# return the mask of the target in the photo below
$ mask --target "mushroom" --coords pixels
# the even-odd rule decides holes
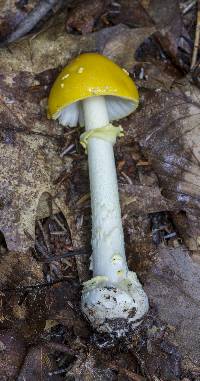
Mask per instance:
[[[85,127],[85,131],[81,136],[81,142],[88,152],[92,215],[92,260],[93,278],[84,283],[82,294],[82,310],[89,320],[94,328],[101,332],[108,332],[120,336],[139,325],[148,309],[148,300],[135,272],[129,271],[126,260],[117,180],[113,147],[117,137],[122,135],[122,128],[113,126],[110,122],[125,117],[133,112],[138,105],[138,94],[135,84],[129,76],[128,72],[107,58],[97,53],[85,53],[76,58],[62,70],[52,87],[48,102],[48,116],[54,119],[58,119],[60,124],[72,127],[78,124]]]

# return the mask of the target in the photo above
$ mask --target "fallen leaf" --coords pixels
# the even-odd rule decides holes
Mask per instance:
[[[58,371],[58,375],[56,371],[58,369],[56,363],[52,358],[49,350],[42,346],[38,346],[36,347],[31,347],[24,361],[24,363],[20,370],[18,378],[19,381],[29,380],[36,381],[40,380],[45,381],[49,381],[50,378],[53,377],[52,379],[56,381],[62,381]]]
[[[120,193],[121,205],[123,213],[132,213],[139,216],[144,215],[158,211],[171,210],[176,210],[176,203],[166,199],[161,194],[159,187],[153,186],[133,185],[123,184],[123,186],[120,186]]]
[[[0,286],[1,290],[9,289],[13,289],[16,287],[29,287],[43,282],[43,277],[42,266],[36,262],[33,258],[30,252],[23,254],[18,253],[14,252],[10,252],[1,256],[0,263]]]
[[[70,377],[74,376],[78,379],[90,381],[106,381],[110,380],[115,381],[115,380],[138,381],[144,381],[143,377],[137,374],[137,362],[136,358],[132,353],[125,351],[121,348],[119,352],[118,348],[111,345],[111,348],[106,348],[106,345],[103,345],[103,340],[106,344],[106,338],[101,337],[99,343],[97,337],[94,337],[95,346],[90,345],[86,354],[84,355],[81,353],[74,363],[71,369],[67,372],[67,376]]]
[[[185,28],[180,10],[178,0],[160,0],[159,2],[155,0],[145,1],[147,0],[140,0],[140,2],[153,22],[154,22],[157,29],[158,30],[155,35],[156,39],[158,40],[164,51],[173,61],[177,65],[183,69],[188,70],[190,62],[191,46],[192,46],[190,38],[186,28]]]
[[[79,285],[75,282],[67,282],[65,281],[49,289],[46,294],[46,299],[45,303],[48,307],[46,315],[48,318],[48,322],[56,321],[58,325],[59,323],[67,327],[68,331],[71,332],[73,331],[76,336],[88,337],[89,331],[87,323],[83,320],[81,315],[79,311],[80,307],[79,305],[80,301],[79,298],[80,290]]]
[[[17,66],[14,71],[10,67],[10,71],[1,75],[1,103],[0,107],[1,121],[0,162],[1,174],[0,199],[1,199],[1,229],[5,237],[8,249],[18,251],[25,251],[30,247],[34,245],[35,231],[35,223],[37,216],[44,218],[49,213],[48,202],[53,196],[55,200],[53,209],[58,211],[58,206],[61,200],[63,212],[67,210],[64,202],[65,194],[61,196],[62,192],[62,185],[58,190],[53,183],[63,170],[64,161],[69,169],[71,160],[61,159],[59,155],[59,143],[62,130],[57,124],[49,122],[46,117],[46,111],[44,107],[40,105],[40,101],[44,98],[44,93],[40,92],[39,98],[37,92],[32,91],[32,87],[37,86],[38,82],[32,73],[22,72]],[[6,62],[1,58],[2,66]],[[13,59],[18,59],[14,54]],[[56,198],[59,192],[58,201]]]
[[[136,28],[154,26],[154,22],[148,14],[145,9],[142,5],[139,0],[119,0],[116,2],[111,2],[107,15],[110,22],[111,21],[115,25],[120,23]]]
[[[199,216],[199,205],[200,167],[199,141],[200,137],[199,132],[199,89],[191,85],[187,82],[186,88],[184,85],[175,88],[171,91],[165,91],[160,89],[152,90],[145,90],[141,95],[141,101],[140,110],[130,117],[128,121],[123,123],[127,126],[127,136],[132,137],[139,142],[143,152],[151,163],[152,167],[158,178],[159,184],[162,189],[162,195],[169,200],[175,202],[178,209],[184,211],[189,215]],[[195,230],[198,227],[196,223]]]
[[[97,40],[97,47],[102,54],[115,61],[121,66],[128,70],[132,69],[135,60],[134,56],[137,49],[144,40],[155,32],[155,27],[138,28],[132,29],[120,24],[115,27],[111,28],[106,28],[98,33]]]
[[[0,263],[0,279],[1,297],[0,320],[1,328],[7,328],[9,327],[14,328],[16,333],[20,333],[25,338],[32,338],[38,333],[42,331],[45,325],[45,319],[46,308],[44,304],[45,297],[44,296],[44,289],[39,287],[45,283],[41,265],[36,262],[33,258],[30,252],[22,254],[15,252],[8,252],[2,256]]]
[[[166,248],[160,248],[155,261],[151,269],[148,274],[145,285],[145,289],[149,298],[151,306],[156,308],[157,313],[160,320],[169,327],[168,337],[178,348],[181,358],[182,367],[185,371],[190,368],[191,364],[200,372],[199,366],[200,362],[199,342],[200,340],[200,321],[199,312],[200,298],[199,294],[200,280],[200,266],[192,261],[187,250],[182,247],[174,249]]]
[[[23,362],[26,352],[26,347],[23,338],[18,335],[13,331],[5,330],[7,331],[1,331],[0,336],[0,380],[13,380],[17,377],[19,369]]]
[[[159,62],[139,62],[134,65],[134,66],[131,72],[135,77],[137,81],[137,86],[140,88],[155,89],[170,90],[173,85],[174,82],[177,78],[177,82],[180,78],[180,76],[175,70],[172,72],[168,71],[164,63]]]
[[[66,28],[68,32],[78,31],[79,33],[84,34],[91,33],[93,30],[95,23],[99,17],[103,14],[104,10],[105,10],[106,2],[105,0],[97,0],[94,2],[89,1],[91,0],[85,0],[84,2],[80,1],[76,2],[75,6],[69,12],[67,16],[66,23]]]

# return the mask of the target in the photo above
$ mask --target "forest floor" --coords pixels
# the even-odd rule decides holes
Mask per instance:
[[[199,115],[200,111],[200,73],[198,44],[200,2],[189,0],[83,0],[16,1],[0,0],[0,89],[1,93],[0,114],[0,299],[0,381],[112,381],[196,381],[200,380],[200,149]],[[100,52],[127,70],[136,83],[140,96],[140,105],[135,113],[121,121],[125,134],[115,145],[115,153],[127,257],[129,269],[136,271],[149,299],[150,309],[142,325],[119,340],[94,332],[81,312],[80,303],[82,283],[90,277],[89,266],[91,231],[91,216],[87,156],[79,144],[80,128],[65,128],[47,118],[47,100],[50,89],[57,75],[70,60],[82,52]]]

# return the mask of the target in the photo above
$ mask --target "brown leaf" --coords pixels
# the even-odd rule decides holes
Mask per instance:
[[[1,173],[0,197],[1,201],[1,229],[5,236],[8,249],[18,251],[25,251],[34,244],[35,230],[35,222],[37,215],[41,218],[47,216],[50,212],[48,207],[48,203],[58,192],[53,184],[54,180],[63,170],[63,164],[65,160],[67,165],[71,162],[65,159],[61,159],[58,153],[59,149],[59,137],[62,129],[55,124],[47,121],[44,107],[40,103],[44,96],[40,89],[39,95],[33,91],[31,86],[38,84],[31,73],[18,72],[17,66],[14,72],[5,74],[1,76],[1,103],[0,107],[1,119],[0,154],[1,159],[0,163]],[[64,193],[61,197],[62,186],[60,186],[58,200],[55,199],[54,210],[59,210],[55,206],[63,203],[64,213],[67,209],[64,203]],[[5,64],[4,59],[1,59],[2,64]],[[18,59],[14,54],[13,59]]]
[[[179,88],[170,92],[158,89],[154,91],[146,90],[142,96],[141,109],[134,115],[130,117],[128,124],[128,136],[134,136],[151,162],[154,170],[157,175],[165,196],[176,201],[182,210],[199,207],[199,203],[198,199],[199,193],[199,181],[200,175],[199,162],[200,158],[199,151],[199,110],[200,106],[199,101],[199,91],[196,87],[191,87],[187,84],[188,91],[185,94],[183,85],[180,92]]]
[[[82,34],[92,33],[96,21],[103,13],[105,9],[106,4],[107,0],[95,0],[95,2],[91,2],[90,0],[86,0],[83,2],[79,0],[68,14],[66,22],[66,28],[68,32],[72,32],[73,30],[77,31]]]
[[[151,18],[148,14],[145,9],[141,4],[139,0],[119,0],[116,2],[112,2],[108,11],[108,17],[111,22],[116,25],[117,24],[121,23],[135,28],[146,27],[154,26],[154,23]]]
[[[149,16],[154,22],[156,26],[158,31],[155,36],[161,45],[165,53],[179,66],[185,69],[188,69],[191,51],[190,37],[185,27],[182,19],[178,1],[170,0],[159,0],[161,1],[153,0],[148,1],[144,0],[141,0],[141,3]],[[182,52],[186,52],[183,54]]]
[[[43,282],[42,266],[35,261],[32,256],[30,252],[23,254],[13,252],[9,252],[1,256],[0,263],[0,286],[1,290],[6,289],[18,287],[28,286],[32,286]]]
[[[135,62],[134,56],[137,49],[144,40],[144,39],[148,37],[155,32],[155,28],[151,27],[131,29],[121,24],[115,27],[111,28],[107,28],[99,32],[97,36],[97,46],[102,54],[115,61],[121,66],[129,70],[130,70]]]
[[[59,324],[65,325],[69,331],[73,331],[76,336],[87,337],[89,333],[88,327],[86,321],[83,320],[78,312],[80,308],[79,304],[80,304],[79,296],[80,294],[80,289],[76,282],[63,282],[49,289],[46,294],[46,301],[45,303],[48,307],[47,315],[48,319],[55,321]]]
[[[38,264],[33,258],[30,252],[25,254],[15,253],[10,252],[3,255],[0,262],[0,277],[1,281],[0,284],[2,292],[1,295],[1,304],[0,319],[1,327],[5,328],[9,327],[14,328],[16,332],[18,332],[25,338],[33,337],[43,329],[45,325],[45,317],[46,309],[44,303],[44,289],[40,288],[40,285],[44,283],[44,279],[41,265]]]
[[[139,62],[134,65],[134,69],[130,72],[135,74],[134,75],[137,80],[137,86],[140,88],[155,89],[170,90],[173,85],[174,82],[177,78],[177,81],[180,80],[180,73],[178,73],[175,69],[171,72],[167,69],[164,63],[158,62],[150,63],[152,62]]]
[[[25,356],[26,350],[25,344],[22,338],[22,336],[16,335],[16,333],[12,331],[2,331],[0,334],[0,380],[13,380],[17,377],[19,369],[23,362]]]
[[[174,225],[175,225],[180,237],[181,237],[184,242],[186,246],[190,251],[191,257],[192,255],[193,260],[200,264],[200,233],[199,214],[198,210],[193,210],[189,211],[189,209],[186,214],[184,211],[180,211],[179,213],[173,212],[172,215]]]
[[[29,380],[34,381],[42,380],[43,381],[49,381],[50,377],[53,377],[53,380],[57,381],[61,381],[61,377],[59,376],[60,375],[53,372],[57,370],[55,361],[52,358],[49,352],[50,352],[47,348],[40,346],[36,347],[31,347],[26,357],[23,365],[20,371],[18,378],[19,381]]]
[[[200,107],[199,98],[199,89],[191,85],[187,80],[171,91],[166,91],[162,86],[150,91],[147,86],[151,87],[151,81],[146,81],[145,89],[140,92],[141,96],[140,110],[129,118],[127,122],[123,122],[127,127],[127,133],[126,138],[133,137],[140,144],[142,151],[151,163],[152,168],[158,178],[159,184],[162,190],[162,195],[176,210],[172,215],[175,224],[180,235],[189,249],[193,251],[199,252],[199,238],[200,234],[199,213],[200,160],[199,149],[199,111]],[[185,223],[179,222],[177,215],[177,211],[181,211],[187,214]]]
[[[182,359],[182,366],[185,370],[190,367],[192,363],[195,368],[200,372],[199,366],[200,362],[199,342],[200,340],[200,323],[199,314],[200,296],[199,292],[200,282],[200,266],[194,263],[185,249],[180,247],[176,249],[164,248],[160,248],[156,260],[148,274],[145,286],[145,289],[149,298],[151,306],[155,307],[161,321],[168,326],[168,338],[177,345]]]
[[[90,347],[86,356],[81,356],[76,360],[71,368],[67,373],[69,379],[73,376],[76,380],[95,381],[113,381],[117,379],[114,373],[108,365],[108,359],[110,358],[110,354],[108,352],[102,353],[100,351],[96,351],[92,347]]]
[[[155,212],[169,210],[173,210],[176,208],[176,204],[164,198],[161,194],[159,187],[154,184],[152,187],[148,186],[140,185],[132,185],[124,184],[120,186],[120,196],[122,209],[123,213],[133,213],[136,215],[144,215]]]

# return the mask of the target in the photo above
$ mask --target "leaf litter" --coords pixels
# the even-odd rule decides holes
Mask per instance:
[[[0,375],[2,380],[16,379],[71,380],[196,380],[200,377],[199,358],[199,299],[198,294],[200,274],[199,187],[199,107],[198,70],[188,73],[192,52],[193,31],[188,26],[188,20],[181,11],[183,2],[128,1],[121,0],[116,2],[96,2],[93,13],[87,18],[88,2],[70,1],[33,30],[32,33],[0,50],[1,71],[0,76],[1,99],[0,182],[0,249],[1,299],[0,322],[1,327],[0,348]],[[133,334],[117,342],[93,332],[80,312],[81,281],[88,279],[91,219],[87,158],[79,145],[79,131],[64,128],[46,118],[46,107],[49,90],[55,78],[64,65],[78,53],[97,51],[116,61],[135,78],[140,94],[140,105],[137,112],[122,122],[126,136],[117,143],[115,151],[127,254],[130,268],[136,270],[150,299],[151,309],[143,325]],[[37,5],[33,2],[16,8],[16,4],[3,1],[0,28],[2,41],[15,29],[18,22]]]

